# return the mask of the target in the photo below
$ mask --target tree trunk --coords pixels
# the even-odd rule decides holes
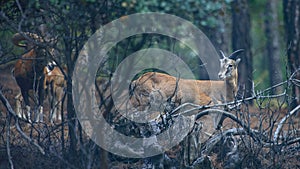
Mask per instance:
[[[226,53],[229,53],[230,42],[230,38],[231,30],[229,25],[228,22],[230,22],[230,14],[227,14],[226,10],[224,9],[223,10],[225,11],[220,11],[220,13],[217,17],[219,25],[218,23],[218,27],[217,30],[215,33],[216,38],[217,42],[216,43],[216,47],[218,47],[218,49],[217,51],[221,50]],[[225,8],[226,8],[226,6],[222,7]],[[229,13],[231,12],[229,11],[228,11]]]
[[[287,54],[290,71],[291,75],[292,74],[299,69],[300,63],[300,4],[299,0],[283,0],[284,19],[286,36],[287,44]],[[292,107],[296,107],[295,106],[300,104],[300,87],[293,84],[292,93],[295,98],[292,103]],[[300,74],[298,71],[295,75],[295,78],[299,80],[300,78]]]
[[[278,9],[278,1],[274,0],[269,0],[266,2],[265,15],[265,32],[267,40],[267,54],[269,63],[268,64],[269,71],[270,85],[273,86],[281,82],[282,82],[281,62],[280,58],[279,41],[279,27],[277,11]],[[278,87],[273,89],[271,94],[277,94],[281,92],[282,92],[282,87]]]
[[[239,71],[238,69],[239,77],[239,85],[240,83],[239,97],[250,97],[252,94],[253,89],[252,80],[252,74],[253,70],[252,65],[251,40],[250,35],[250,18],[248,5],[248,1],[246,0],[234,0],[232,3],[232,45],[233,51],[237,50],[238,49],[245,49],[244,53],[240,56],[242,60],[239,66]]]
[[[69,153],[67,156],[71,158],[71,160],[75,160],[77,156],[77,143],[76,132],[77,128],[76,123],[76,117],[75,110],[73,102],[72,93],[72,79],[71,75],[73,74],[73,66],[71,45],[70,47],[71,42],[69,41],[65,41],[65,52],[67,67],[68,71],[67,88],[67,112],[68,130],[68,134],[70,142]]]

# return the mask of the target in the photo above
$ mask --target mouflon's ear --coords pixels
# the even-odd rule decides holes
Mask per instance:
[[[238,58],[235,63],[236,67],[238,65],[241,60],[242,59]]]

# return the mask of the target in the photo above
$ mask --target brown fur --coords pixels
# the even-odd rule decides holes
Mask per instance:
[[[237,93],[238,87],[238,76],[237,67],[240,60],[235,57],[243,50],[239,50],[232,53],[228,58],[222,53],[223,58],[220,61],[220,67],[219,76],[221,80],[217,81],[203,80],[179,79],[173,76],[161,73],[155,72],[150,72],[146,73],[131,83],[132,97],[131,95],[130,99],[131,104],[140,111],[143,111],[148,109],[152,106],[170,101],[175,104],[176,107],[184,103],[192,103],[198,105],[208,105],[224,103],[233,101]]]
[[[12,40],[15,45],[20,47],[24,47],[28,52],[22,55],[22,57],[15,62],[14,72],[14,76],[19,87],[26,106],[29,109],[29,91],[32,90],[38,94],[34,98],[34,100],[40,112],[41,110],[42,112],[42,104],[44,95],[43,84],[44,77],[43,73],[43,69],[46,64],[45,60],[45,56],[43,51],[37,47],[33,47],[35,46],[30,42],[27,42],[27,45],[21,44],[18,42],[28,40],[19,33],[18,33],[13,36]],[[26,36],[27,35],[32,38],[34,34],[27,33]],[[29,121],[30,119],[30,111],[31,110],[27,110],[28,115]],[[39,114],[37,114],[35,118],[39,118]]]
[[[200,105],[205,105],[210,104],[211,100],[205,93],[201,92],[202,90],[197,85],[197,81],[193,80],[182,79],[178,79],[175,77],[166,74],[155,72],[148,72],[133,82],[134,86],[133,89],[135,94],[131,98],[131,102],[133,106],[139,108],[139,110],[145,110],[146,106],[150,104],[151,100],[149,100],[149,96],[153,91],[157,91],[161,101],[167,101],[167,99],[171,99],[171,100],[179,105],[180,104],[189,102],[194,103]]]
[[[150,109],[158,103],[163,104],[170,100],[174,103],[176,107],[184,103],[191,103],[199,105],[211,105],[233,101],[237,93],[238,86],[238,77],[237,66],[240,60],[233,57],[241,51],[240,49],[229,56],[231,57],[225,57],[222,52],[223,57],[220,61],[220,66],[221,68],[219,72],[220,81],[201,80],[181,79],[166,74],[155,72],[147,72],[136,80],[132,82],[131,86],[132,94],[130,98],[131,104],[140,111],[149,111],[146,113],[151,113]],[[185,153],[192,158],[197,157],[198,147],[202,146],[201,144],[211,137],[218,127],[219,128],[224,120],[220,114],[211,113],[208,116],[204,116],[198,119],[194,129],[202,130],[199,135],[199,131],[195,130],[196,132],[191,131],[188,141],[191,140],[191,146],[185,148]],[[200,111],[196,110],[190,112],[189,115],[192,115]],[[188,110],[192,107],[185,107],[180,110]],[[193,122],[195,116],[188,116]],[[161,112],[161,109],[157,111]]]
[[[64,92],[64,88],[66,87],[66,81],[64,75],[58,66],[55,66],[51,72],[46,66],[44,69],[45,78],[44,81],[44,88],[47,93],[49,99],[50,107],[49,119],[52,124],[53,122],[53,120],[61,119],[61,109],[63,96]],[[66,69],[64,69],[64,72],[66,72]]]
[[[131,97],[131,103],[140,110],[145,110],[145,107],[150,104],[149,94],[154,91],[158,91],[161,95],[162,100],[165,101],[169,98],[173,96],[172,101],[179,104],[186,103],[191,103],[199,105],[208,105],[212,103],[220,103],[228,101],[233,101],[237,88],[235,80],[230,79],[223,81],[196,80],[182,79],[178,79],[175,77],[166,74],[155,72],[148,72],[140,77],[140,78],[133,82],[134,86],[134,96]],[[177,85],[177,91],[175,90]]]

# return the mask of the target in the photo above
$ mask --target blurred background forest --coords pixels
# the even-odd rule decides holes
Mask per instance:
[[[217,51],[221,50],[228,54],[238,49],[245,49],[239,68],[239,83],[245,98],[250,97],[257,91],[263,91],[270,88],[264,95],[276,95],[285,92],[289,94],[285,102],[284,109],[289,112],[299,105],[300,92],[299,83],[300,75],[299,71],[300,61],[300,2],[296,0],[170,0],[166,1],[152,0],[82,0],[76,1],[54,0],[45,1],[33,0],[8,0],[0,1],[0,85],[2,91],[13,107],[13,99],[18,93],[18,87],[9,92],[10,84],[7,84],[6,77],[1,75],[10,73],[12,66],[19,57],[24,54],[24,50],[14,46],[11,42],[11,38],[15,33],[29,32],[56,39],[56,44],[44,43],[38,45],[50,46],[58,51],[56,55],[49,56],[68,69],[66,79],[71,82],[74,65],[84,44],[101,26],[120,18],[126,20],[125,16],[136,13],[157,12],[175,15],[189,21],[205,33],[215,47]],[[14,162],[16,168],[112,168],[112,166],[119,166],[119,168],[138,168],[152,160],[153,164],[161,163],[153,159],[149,160],[128,159],[111,155],[95,145],[91,140],[85,140],[80,126],[77,121],[72,100],[72,84],[67,82],[66,95],[65,117],[67,121],[58,124],[49,128],[43,125],[35,126],[22,126],[30,137],[26,141],[21,141],[23,136],[11,136],[6,132],[11,120],[6,110],[4,104],[0,110],[1,122],[0,130],[1,134],[0,149],[0,168],[12,168]],[[192,69],[199,80],[208,78],[199,65],[204,64],[195,60],[195,54],[175,39],[159,35],[142,34],[127,38],[118,43],[109,53],[110,58],[109,65],[112,72],[121,61],[132,53],[152,46],[168,50],[182,57],[188,65],[193,65]],[[251,163],[253,167],[281,167],[276,165],[278,158],[274,157],[268,165]],[[22,146],[11,154],[7,153],[8,142],[14,147]],[[104,77],[111,76],[108,71],[99,71],[99,76]],[[41,154],[32,142],[36,142],[43,150],[45,154]],[[286,81],[288,82],[276,87],[270,87]],[[173,163],[182,167],[182,162],[178,161]],[[124,166],[114,164],[119,161],[123,162]],[[293,76],[295,80],[290,83],[289,79]],[[30,146],[26,151],[22,145]],[[42,30],[41,25],[45,27],[46,31]],[[37,160],[36,156],[43,156]],[[277,156],[272,153],[268,156]],[[55,137],[60,141],[55,141]],[[281,161],[282,166],[285,161]]]

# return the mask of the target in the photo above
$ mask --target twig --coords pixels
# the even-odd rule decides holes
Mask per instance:
[[[250,136],[251,137],[255,140],[261,142],[259,143],[265,142],[261,139],[262,138],[257,136],[256,132],[243,122],[237,117],[229,112],[219,109],[207,109],[201,112],[196,115],[195,120],[196,120],[200,118],[205,115],[208,115],[210,113],[217,113],[221,115],[225,115],[224,116],[229,118],[234,121],[242,127]]]
[[[203,116],[207,115],[210,113],[218,113],[227,117],[234,121],[242,127],[242,128],[239,129],[237,133],[237,130],[236,133],[241,134],[241,132],[245,134],[249,134],[250,137],[254,139],[254,141],[257,141],[265,147],[270,147],[275,144],[272,140],[267,140],[265,136],[261,133],[251,128],[237,117],[229,112],[219,109],[206,109],[197,114],[196,115],[195,120],[199,119]],[[178,114],[175,116],[183,115],[185,114]],[[237,129],[233,129],[234,132]],[[189,110],[192,111],[193,111],[193,109]]]
[[[204,158],[208,155],[216,144],[221,141],[222,137],[230,135],[236,136],[249,134],[248,133],[244,128],[233,128],[222,132],[222,133],[215,135],[206,142],[201,152],[201,156],[196,159],[193,163],[192,166],[194,166],[197,164],[202,162]],[[262,142],[264,147],[270,148],[275,146],[279,147],[283,146],[287,146],[298,142],[300,141],[300,137],[299,137],[285,143],[279,144],[277,144],[273,142]],[[260,132],[256,130],[253,130],[251,131],[257,134],[260,134]]]
[[[201,153],[201,154],[208,155],[216,144],[223,138],[221,137],[223,137],[230,134],[235,135],[237,135],[237,132],[240,136],[240,134],[244,134],[246,133],[243,128],[232,128],[234,129],[230,129],[223,132],[214,136],[211,138],[206,142],[205,147]]]
[[[300,137],[294,139],[287,141],[288,142],[284,145],[289,145],[300,142]]]
[[[221,141],[222,137],[229,135],[244,135],[248,133],[242,128],[233,128],[225,131],[214,136],[207,141],[203,147],[202,151],[201,152],[201,156],[196,159],[193,163],[192,166],[194,166],[202,162],[207,155],[209,155],[209,154],[213,148],[217,143]]]
[[[189,112],[194,110],[198,110],[206,108],[209,108],[209,105],[207,105],[201,106],[196,104],[190,103],[184,103],[180,105],[173,110],[170,114],[171,115],[178,111],[180,109],[187,106],[191,106],[195,108],[192,109],[190,110],[186,110]],[[218,105],[214,105],[215,107]],[[178,115],[174,115],[175,117]],[[184,111],[183,113],[185,113]]]
[[[14,169],[14,165],[12,159],[10,148],[10,122],[11,120],[10,115],[8,115],[6,123],[6,130],[7,128],[6,135],[6,144],[8,159],[10,166],[11,169]]]
[[[280,121],[276,130],[274,134],[274,142],[277,142],[279,135],[279,134],[281,131],[284,124],[287,119],[291,117],[294,113],[298,112],[299,108],[300,110],[300,105],[299,105],[291,111]]]
[[[24,139],[25,139],[30,143],[36,147],[44,156],[45,152],[42,147],[38,144],[32,139],[28,136],[22,131],[20,126],[19,123],[19,119],[18,117],[12,108],[10,104],[3,94],[1,90],[0,91],[0,99],[6,108],[7,110],[10,114],[11,115],[16,119],[15,125],[17,130],[21,135]]]
[[[282,93],[274,95],[262,96],[261,94],[268,90],[270,90],[273,88],[269,88],[265,90],[256,95],[246,98],[229,102],[217,104],[209,105],[199,105],[191,103],[184,103],[175,108],[170,114],[170,115],[174,114],[176,115],[173,116],[175,117],[179,115],[175,113],[180,109],[184,107],[189,106],[195,107],[194,108],[187,110],[181,113],[180,115],[186,114],[186,113],[197,110],[201,110],[211,108],[223,107],[225,106],[234,105],[229,109],[231,110],[238,106],[243,102],[252,100],[260,98],[276,98],[281,97],[286,95],[286,91],[285,91]],[[287,81],[280,84],[281,85],[287,82]]]

